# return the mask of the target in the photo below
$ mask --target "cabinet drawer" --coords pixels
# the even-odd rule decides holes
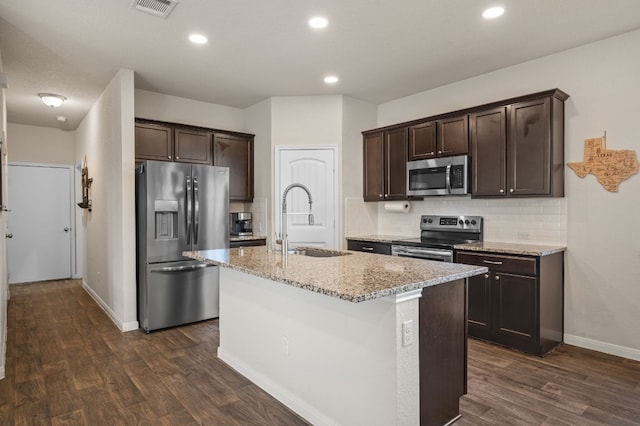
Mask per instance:
[[[362,241],[348,240],[348,250],[359,251],[373,253],[383,254],[387,255],[391,255],[391,244],[387,243],[382,243]]]
[[[536,258],[530,257],[507,256],[501,255],[493,255],[484,253],[458,252],[456,256],[456,262],[474,265],[484,266],[488,267],[491,271],[533,276],[537,275]]]

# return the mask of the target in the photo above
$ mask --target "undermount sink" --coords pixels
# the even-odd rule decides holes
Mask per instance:
[[[297,248],[289,252],[293,254],[314,257],[336,257],[350,255],[353,253],[346,252],[336,251],[324,249],[310,248]]]

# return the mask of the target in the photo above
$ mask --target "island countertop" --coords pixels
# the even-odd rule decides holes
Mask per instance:
[[[184,252],[183,256],[232,269],[267,279],[352,302],[359,302],[394,295],[480,274],[489,271],[486,267],[441,262],[366,253],[340,251],[340,255],[333,257],[314,257],[295,254],[288,254],[284,263],[282,253],[268,251],[266,246]]]

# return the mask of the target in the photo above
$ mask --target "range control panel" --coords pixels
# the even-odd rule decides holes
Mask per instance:
[[[480,232],[482,228],[482,224],[483,218],[480,216],[446,216],[424,215],[421,217],[420,230],[434,230],[453,231],[457,230],[462,231],[472,231]]]

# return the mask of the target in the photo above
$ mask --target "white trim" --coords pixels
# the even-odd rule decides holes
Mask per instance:
[[[5,378],[5,366],[3,365],[1,366],[0,367],[0,380]]]
[[[138,329],[139,325],[138,321],[127,322],[125,323],[121,321],[115,313],[101,298],[83,279],[82,281],[82,285],[85,290],[103,310],[117,327],[123,332],[133,331]]]
[[[393,303],[398,304],[417,299],[421,298],[422,294],[422,289],[417,289],[395,295],[387,296],[382,300],[388,300]]]
[[[280,200],[280,152],[289,150],[292,151],[315,150],[332,150],[334,166],[333,174],[334,180],[334,236],[335,248],[338,249],[341,247],[340,235],[340,201],[341,197],[340,186],[340,179],[339,172],[340,168],[339,148],[337,144],[329,145],[276,145],[274,148],[274,189],[273,193],[275,198],[273,204],[274,213],[273,220],[273,229],[276,234],[280,231],[279,228],[280,209],[281,205]]]
[[[583,337],[572,335],[564,334],[564,343],[592,350],[618,356],[638,361],[640,361],[640,349],[631,348],[595,340]]]
[[[217,354],[219,359],[226,363],[245,377],[282,403],[296,413],[312,424],[317,425],[327,425],[325,426],[340,425],[336,421],[328,417],[306,402],[293,393],[289,391],[258,371],[250,367],[237,357],[220,347],[219,346]]]
[[[79,222],[76,215],[75,192],[75,180],[76,172],[73,165],[43,163],[21,162],[8,162],[8,166],[36,167],[51,168],[56,168],[67,169],[69,172],[69,187],[68,187],[70,199],[70,214],[69,221],[71,229],[70,248],[70,253],[69,278],[80,278],[80,276],[76,276],[74,272],[77,270],[77,264],[76,251],[82,249],[82,242],[78,240],[76,232],[78,227]]]

